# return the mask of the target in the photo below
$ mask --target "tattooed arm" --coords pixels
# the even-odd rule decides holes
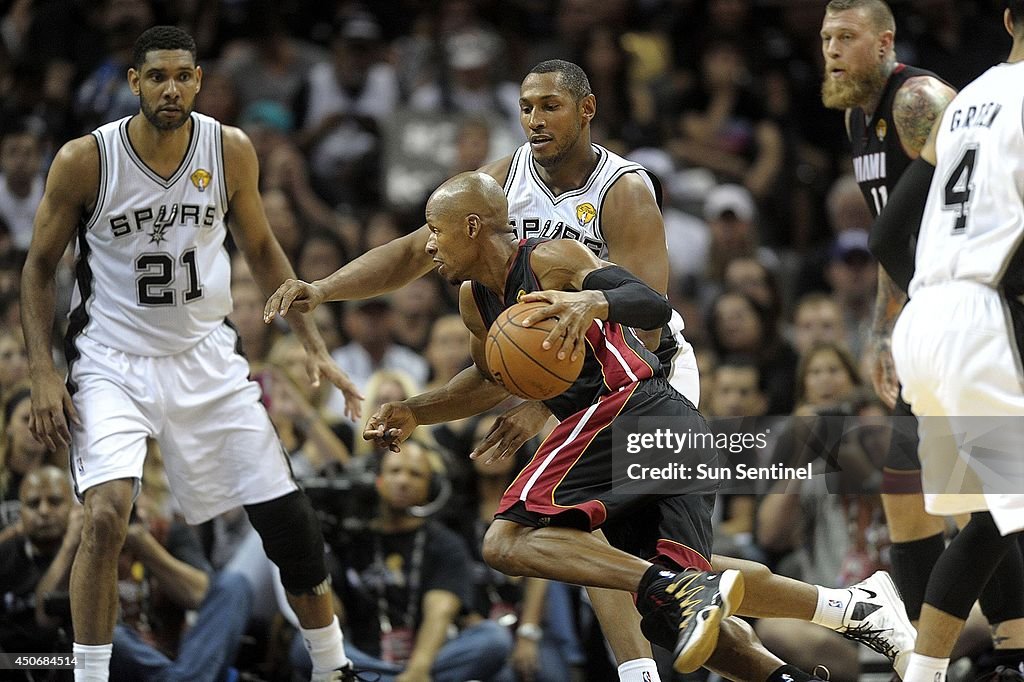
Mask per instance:
[[[893,121],[903,149],[911,159],[916,159],[925,143],[933,126],[939,119],[946,105],[952,100],[956,93],[952,88],[935,78],[928,76],[917,76],[909,79],[900,87],[895,96],[893,104]]]
[[[893,104],[893,121],[903,149],[913,160],[918,157],[934,125],[940,118],[947,104],[955,95],[955,91],[937,79],[929,76],[921,76],[908,79],[897,92]],[[898,383],[891,354],[891,334],[897,318],[907,300],[906,293],[894,282],[880,264],[878,278],[878,285],[872,330],[872,379],[876,393],[887,404],[892,408],[898,395]]]

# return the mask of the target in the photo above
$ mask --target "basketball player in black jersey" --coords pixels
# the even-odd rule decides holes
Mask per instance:
[[[552,143],[537,171],[551,192],[557,196],[585,186],[596,165],[589,124],[597,105],[584,73],[575,65],[563,61],[555,71],[530,72],[522,82],[523,128],[529,137],[542,132]],[[265,320],[293,309],[307,313],[327,300],[355,300],[387,293],[424,274],[434,265],[424,249],[430,232],[425,225],[409,235],[369,251],[326,278],[310,283],[287,279],[266,302]],[[610,260],[626,268],[662,294],[667,286],[667,256],[662,219],[657,203],[635,173],[628,173],[617,181],[605,199],[602,227]],[[853,612],[868,594],[858,590],[833,590],[804,584],[773,574],[762,565],[717,555],[711,560],[716,570],[742,569],[747,586],[744,614],[756,618],[789,618],[815,621],[853,637],[863,629],[826,617],[830,603]],[[635,613],[616,591],[589,591],[604,633],[620,665],[620,682],[642,680],[644,674],[658,680],[647,642],[640,635]],[[796,682],[809,679],[806,673],[786,666],[759,643],[746,623],[730,617],[723,626],[723,636],[745,640],[746,648],[709,659],[708,667],[731,679],[783,681],[786,674]],[[510,456],[543,426],[532,417],[538,405],[544,419],[551,413],[540,403],[525,403],[499,418],[500,427],[473,453],[480,456],[495,448],[499,456]],[[912,642],[911,634],[883,628],[881,645],[892,657]],[[511,156],[480,168],[501,183],[507,180]],[[887,618],[903,604],[884,604],[871,618]],[[647,670],[623,669],[644,660],[651,661]],[[575,346],[576,336],[567,334],[564,342]]]
[[[826,107],[845,110],[847,134],[851,144],[855,176],[874,218],[880,214],[905,169],[918,157],[935,123],[956,91],[934,73],[897,62],[894,48],[895,22],[891,10],[883,0],[833,0],[827,5],[821,33],[825,70],[821,98]],[[918,620],[930,571],[944,549],[944,520],[925,513],[916,430],[897,423],[883,472],[882,499],[890,531],[892,572],[912,621]],[[881,266],[872,332],[872,379],[877,393],[894,411],[894,417],[912,417],[909,406],[901,399],[891,353],[891,334],[897,318],[908,298]],[[1005,647],[1007,634],[1024,631],[1024,613],[1017,613],[1012,604],[1018,603],[990,588],[980,599],[983,611],[993,627],[993,637],[997,650]],[[1000,583],[1024,589],[1019,557],[1010,557],[999,569],[1004,578]],[[1018,660],[1024,652],[1006,649],[1005,655]]]

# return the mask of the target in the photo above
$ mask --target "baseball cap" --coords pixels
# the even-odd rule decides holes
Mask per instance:
[[[831,247],[829,255],[831,260],[842,260],[848,262],[854,259],[871,259],[871,254],[869,248],[869,237],[868,232],[858,229],[840,231]]]
[[[360,12],[349,16],[340,22],[339,35],[341,38],[352,41],[378,41],[381,37],[381,29],[379,25],[371,15]]]
[[[448,39],[446,46],[451,67],[460,70],[469,70],[488,66],[491,62],[493,54],[486,37],[476,32],[468,32],[455,35]]]
[[[717,220],[729,212],[737,218],[746,222],[752,221],[756,213],[756,205],[752,196],[748,190],[741,185],[733,184],[723,184],[714,188],[708,193],[704,205],[704,216],[706,220]]]

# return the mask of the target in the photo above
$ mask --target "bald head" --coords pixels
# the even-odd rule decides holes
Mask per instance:
[[[474,171],[459,174],[446,181],[434,191],[427,203],[427,213],[459,221],[471,215],[477,215],[484,226],[492,229],[497,228],[502,232],[508,224],[508,204],[502,188],[493,177],[485,173]]]

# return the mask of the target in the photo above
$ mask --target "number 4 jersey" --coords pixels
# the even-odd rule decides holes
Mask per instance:
[[[932,182],[917,244],[915,275],[910,286],[910,297],[920,288],[955,280],[970,281],[1001,288],[1014,295],[1024,293],[1024,122],[1024,86],[1024,62],[996,65],[963,89],[949,104],[937,126],[936,150],[938,163]]]
[[[230,292],[230,263],[225,247],[227,198],[221,125],[211,117],[192,113],[190,142],[177,170],[167,179],[156,174],[138,155],[128,137],[129,117],[102,126],[92,133],[99,147],[100,177],[96,207],[80,224],[76,248],[76,280],[68,331],[69,342],[80,333],[108,347],[137,355],[157,356],[178,353],[195,345],[223,322],[232,307]]]

